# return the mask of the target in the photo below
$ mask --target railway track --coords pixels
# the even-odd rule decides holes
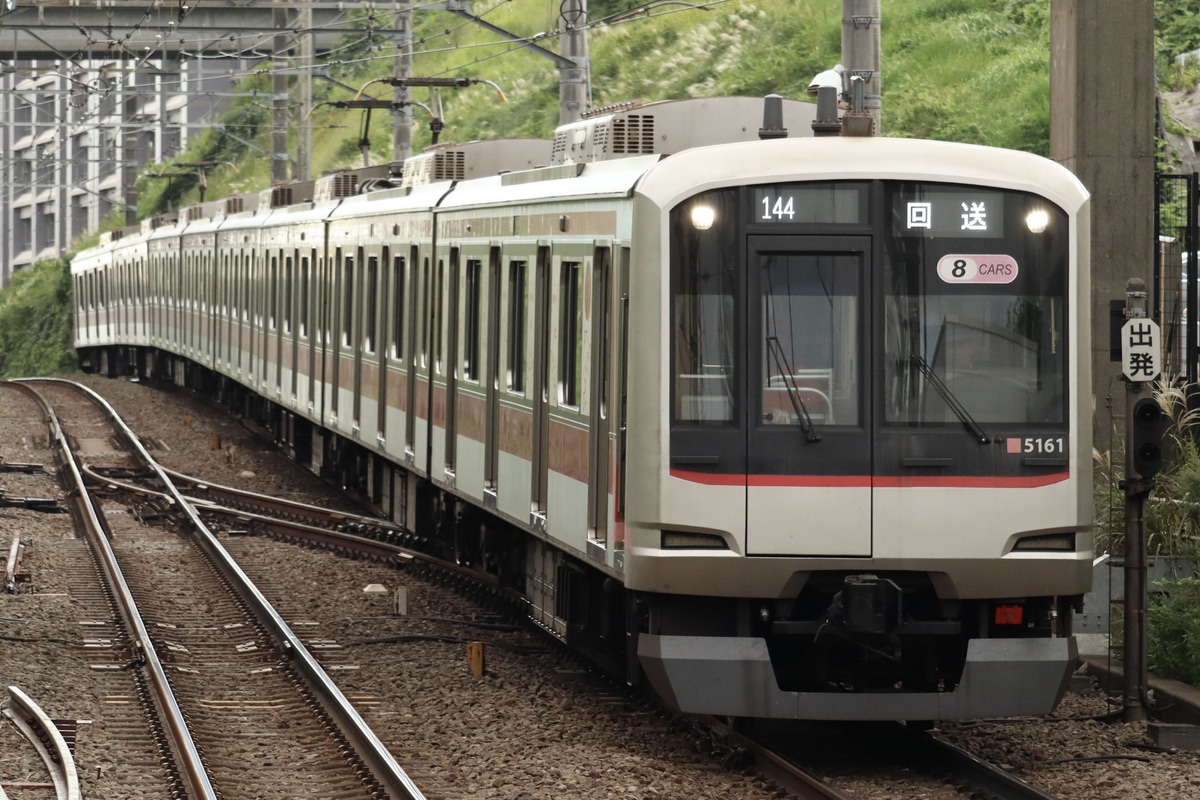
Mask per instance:
[[[931,798],[977,797],[983,800],[1057,800],[1054,796],[1013,775],[1002,768],[939,738],[934,731],[926,731],[896,723],[813,723],[787,724],[759,723],[746,732],[713,722],[713,731],[729,748],[744,752],[748,763],[800,798],[856,798],[855,788],[865,785],[890,786],[897,796]],[[817,786],[808,786],[808,775],[822,775]]]
[[[199,566],[181,567],[179,538],[173,530],[180,525],[177,506],[191,505],[215,527],[225,527],[224,543],[272,598],[281,598],[287,619],[306,628],[304,605],[287,603],[288,578],[277,574],[270,554],[249,546],[258,537],[231,535],[230,531],[265,533],[390,563],[410,564],[423,557],[400,544],[412,535],[383,520],[221,486],[197,477],[166,471],[179,493],[176,497],[147,469],[110,446],[102,417],[92,422],[73,412],[72,435],[88,457],[80,472],[108,496],[101,504],[109,523],[113,547],[150,551],[159,563],[128,569],[130,584],[160,584],[169,594],[152,605],[154,618],[176,620],[173,627],[157,626],[154,637],[165,651],[164,663],[186,675],[191,670],[207,673],[222,668],[228,660],[272,670],[282,657],[267,655],[260,643],[270,637],[253,622],[212,623],[241,611],[240,604],[218,608],[215,600],[201,617],[180,617],[182,605],[170,596],[186,590],[164,579],[199,572]],[[712,736],[715,754],[725,750],[752,764],[755,770],[795,798],[850,798],[854,796],[790,758],[714,722]],[[190,709],[197,736],[229,736],[228,719],[276,718],[282,714],[304,713],[274,697],[266,699],[227,695],[185,687],[178,694]],[[993,775],[986,779],[965,775],[964,770],[978,772],[987,766],[959,753],[957,767],[946,763],[928,768],[933,782],[986,797],[1050,798],[1023,784]],[[140,674],[141,668],[119,670],[136,659],[138,650],[107,629],[92,639],[103,655],[101,668],[125,681]],[[351,647],[306,630],[306,641],[328,671],[339,674],[358,669]],[[112,696],[140,717],[140,706],[150,702],[154,691],[136,687],[134,691]],[[373,710],[387,700],[373,691],[347,691],[348,698],[360,709]],[[421,787],[438,786],[437,796],[459,796],[455,786],[439,785],[437,771],[418,773]],[[219,755],[221,781],[247,780],[224,754]],[[145,722],[138,718],[129,723],[131,741],[144,739]],[[223,628],[208,642],[191,637],[204,628]],[[105,593],[95,597],[95,619],[104,619]],[[96,570],[86,563],[80,572],[80,584]],[[228,646],[235,639],[246,647],[232,656]],[[256,751],[251,758],[261,763],[265,751]],[[126,492],[141,492],[140,500],[130,500]],[[56,393],[56,387],[40,386],[42,393]],[[923,755],[920,760],[937,765],[938,759]],[[392,741],[393,752],[405,752]],[[249,734],[235,734],[242,743]],[[444,568],[460,569],[451,562]]]
[[[205,516],[234,520],[260,532],[360,556],[391,562],[411,559],[456,576],[478,581],[480,574],[401,544],[416,538],[414,533],[379,518],[326,508],[226,486],[168,469],[168,474]],[[923,764],[923,771],[935,777],[934,781],[980,792],[980,796],[1005,800],[1052,800],[1052,796],[947,743],[923,733],[915,733],[901,727],[893,734],[901,737],[904,748]],[[769,746],[742,735],[718,721],[708,720],[716,747],[739,751],[753,762],[754,769],[795,797],[849,800],[853,797],[835,788],[798,760],[781,755]],[[105,474],[93,473],[94,479],[117,482],[133,491],[136,487],[121,481],[116,470]]]
[[[129,630],[131,660],[116,668],[147,675],[157,719],[151,726],[164,732],[163,751],[169,751],[173,778],[191,797],[257,797],[272,794],[418,798],[423,796],[296,636],[248,581],[163,473],[153,478],[161,495],[175,498],[176,514],[156,516],[148,526],[145,515],[128,513],[126,503],[88,498],[79,469],[69,462],[63,466],[79,480],[80,515],[87,520],[123,619]],[[70,383],[37,381],[29,383],[68,419],[61,439],[94,468],[155,471],[147,453],[100,398]]]

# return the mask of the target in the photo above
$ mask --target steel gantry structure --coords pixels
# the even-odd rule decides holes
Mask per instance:
[[[89,0],[0,0],[0,288],[15,271],[68,250],[72,242],[115,214],[131,225],[137,218],[136,183],[145,164],[164,161],[184,148],[191,131],[214,126],[236,90],[237,79],[271,60],[271,91],[256,94],[257,101],[270,104],[272,120],[271,183],[310,179],[311,129],[306,121],[317,64],[352,32],[394,45],[393,148],[397,161],[411,155],[412,103],[410,92],[413,10],[443,10],[472,21],[554,60],[560,74],[560,121],[576,121],[591,101],[586,41],[586,0],[563,0],[560,23],[561,55],[494,27],[472,12],[469,0],[354,2],[335,0]],[[289,130],[296,134],[295,154],[289,154]]]
[[[311,100],[309,77],[313,63],[356,29],[353,12],[378,8],[381,14],[369,33],[379,39],[412,42],[407,27],[393,24],[399,9],[411,10],[413,3],[322,2],[309,0],[117,0],[0,0],[0,286],[6,285],[13,272],[44,258],[58,257],[71,243],[116,213],[128,224],[136,220],[136,183],[144,166],[179,153],[194,130],[213,125],[234,94],[238,78],[270,59],[289,67],[275,70],[271,93],[257,96],[271,105],[278,134],[272,141],[272,181],[307,178],[308,156],[305,139],[295,159],[287,154],[287,115]],[[296,97],[289,93],[288,74],[301,76]]]

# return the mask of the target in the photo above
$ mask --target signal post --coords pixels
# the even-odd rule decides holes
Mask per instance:
[[[1121,329],[1122,370],[1126,385],[1125,445],[1125,480],[1120,483],[1125,493],[1124,602],[1124,692],[1123,717],[1126,722],[1144,720],[1148,716],[1144,700],[1147,682],[1146,631],[1146,539],[1144,507],[1162,463],[1163,412],[1151,389],[1151,383],[1161,373],[1161,339],[1158,325],[1146,315],[1146,286],[1143,280],[1134,278],[1126,283],[1125,322]]]

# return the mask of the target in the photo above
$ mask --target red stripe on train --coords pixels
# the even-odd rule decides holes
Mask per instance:
[[[672,469],[669,476],[689,482],[715,486],[740,486],[809,488],[832,487],[859,488],[933,487],[948,488],[1036,488],[1066,481],[1070,476],[1066,471],[1034,476],[1001,477],[969,476],[874,476],[838,475],[825,476],[803,475],[742,475],[714,474]]]

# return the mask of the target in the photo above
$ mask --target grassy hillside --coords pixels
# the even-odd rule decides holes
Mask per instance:
[[[883,6],[883,131],[886,135],[976,142],[1046,153],[1048,149],[1049,0],[907,0]],[[842,0],[728,0],[697,8],[676,4],[646,4],[623,0],[591,0],[588,38],[593,105],[699,96],[779,94],[801,99],[812,76],[840,61]],[[551,136],[558,119],[558,71],[550,60],[457,16],[439,11],[420,11],[415,17],[414,75],[474,77],[496,82],[508,98],[504,104],[485,86],[454,90],[414,90],[414,100],[440,111],[446,126],[441,141]],[[314,83],[313,174],[363,163],[359,142],[364,113],[318,104],[352,98],[355,89],[392,72],[393,50],[370,35],[372,20],[360,19],[363,37],[349,37],[330,69],[335,80]],[[239,163],[238,171],[218,170],[209,175],[208,199],[269,186],[269,164],[261,154],[216,133],[195,137],[180,161],[226,160]],[[557,0],[476,0],[472,10],[490,23],[557,52]],[[270,109],[260,99],[242,99],[225,124],[240,136],[268,147]],[[163,181],[145,187],[139,205],[150,213],[198,200],[196,188],[177,179],[168,193]],[[391,160],[391,116],[375,110],[368,133],[372,164]],[[418,107],[413,147],[418,152],[429,143],[428,114]],[[260,72],[243,82],[246,89],[270,90],[268,77]],[[391,88],[376,84],[367,95],[390,100]],[[619,16],[632,8],[649,8],[648,12]]]

